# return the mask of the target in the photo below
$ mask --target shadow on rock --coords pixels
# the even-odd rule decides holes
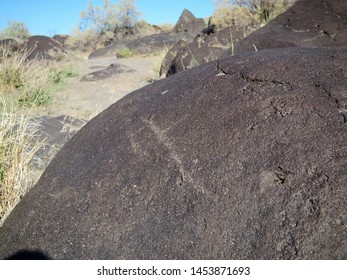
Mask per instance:
[[[5,258],[5,260],[51,260],[53,259],[46,254],[39,250],[19,250],[19,251]]]

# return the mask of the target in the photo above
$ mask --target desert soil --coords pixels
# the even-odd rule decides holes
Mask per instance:
[[[64,83],[59,90],[55,92],[52,102],[43,109],[40,107],[40,114],[53,116],[66,115],[82,119],[88,121],[115,102],[131,92],[148,84],[158,77],[159,66],[163,57],[162,55],[154,55],[152,56],[136,56],[122,59],[114,58],[96,58],[88,60],[86,57],[72,57],[65,60],[59,65],[64,69],[70,68],[79,73],[77,77],[68,78]],[[101,70],[114,63],[124,65],[134,69],[134,71],[117,74],[107,79],[96,81],[81,82],[80,80],[83,76],[95,71]]]

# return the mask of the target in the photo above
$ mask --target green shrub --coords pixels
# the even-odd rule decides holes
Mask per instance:
[[[5,91],[9,91],[12,89],[17,89],[23,86],[23,84],[21,80],[21,77],[19,69],[7,67],[0,72],[0,82],[2,89],[3,87]]]
[[[121,47],[117,52],[117,54],[116,54],[118,58],[127,58],[132,56],[133,54],[131,50],[127,47]]]
[[[59,84],[63,82],[66,78],[70,78],[79,76],[79,75],[75,70],[71,68],[62,70],[59,70],[55,68],[52,68],[53,78],[53,83],[55,84]]]
[[[29,30],[25,24],[26,23],[9,20],[8,21],[8,26],[2,30],[0,32],[0,39],[7,39],[11,38],[16,40],[20,43],[24,42],[23,41],[31,36]]]
[[[26,60],[29,53],[25,51],[18,52],[8,55],[9,51],[4,48],[0,51],[3,55],[0,59],[0,95],[4,96],[8,95],[12,96],[12,99],[17,99],[20,105],[25,106],[39,106],[45,104],[50,101],[53,93],[64,79],[75,75],[77,74],[70,69],[66,70],[57,70],[53,65],[54,62],[34,59],[35,60]]]

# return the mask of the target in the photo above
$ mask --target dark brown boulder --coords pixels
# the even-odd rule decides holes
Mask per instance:
[[[122,48],[126,47],[130,49],[133,53],[138,54],[150,54],[162,50],[166,48],[170,48],[174,45],[181,40],[187,40],[191,41],[195,38],[192,34],[188,33],[160,33],[158,34],[153,34],[148,36],[136,38],[129,38],[118,40],[113,42],[109,45],[103,48],[94,51],[90,54],[88,58],[91,59],[99,57],[109,57],[116,56],[117,52]]]
[[[105,47],[92,51],[88,57],[88,59],[91,59],[101,57],[116,57],[118,51],[122,48],[126,47],[129,42],[129,38],[125,38],[123,39],[116,40],[111,43]]]
[[[65,46],[65,44],[66,40],[70,38],[70,35],[66,35],[56,34],[58,35],[54,35],[53,38],[54,40],[58,41],[61,45]]]
[[[187,40],[191,41],[195,38],[189,33],[183,33],[179,34],[171,33],[162,33],[158,34],[155,34],[141,38],[133,40],[127,45],[134,53],[139,54],[149,54],[154,53],[158,51],[164,50],[166,48],[170,48],[174,45],[181,40]]]
[[[64,47],[57,41],[49,37],[45,36],[32,36],[25,42],[19,47],[22,49],[26,49],[29,53],[27,59],[46,59],[50,60],[54,58],[54,55],[60,52],[64,52]]]
[[[237,56],[206,64],[153,83],[126,96],[85,125],[65,146],[52,161],[38,183],[16,207],[0,229],[0,258],[5,258],[23,250],[37,250],[54,259],[347,259],[347,172],[347,71],[346,67],[347,49],[288,48],[262,51]]]
[[[3,48],[7,48],[12,52],[13,52],[17,51],[18,47],[18,43],[15,39],[11,39],[12,38],[8,39],[4,39],[0,40],[0,53],[1,53]]]
[[[169,51],[163,60],[160,71],[160,76],[165,77],[197,66],[217,59],[227,54],[232,55],[231,45],[235,44],[245,37],[244,28],[229,27],[215,32],[211,27],[205,32],[201,32],[192,42],[188,42],[184,44],[178,43]]]
[[[241,53],[254,51],[255,46],[258,50],[274,48],[299,47],[347,47],[347,2],[344,0],[332,0],[328,1],[320,0],[298,0],[292,7],[265,26],[250,35],[236,45],[236,53]]]
[[[127,72],[134,72],[135,70],[127,66],[120,64],[114,63],[104,69],[95,71],[84,76],[81,79],[82,82],[86,82],[103,80],[122,73]]]
[[[294,47],[343,47],[347,46],[347,2],[344,0],[332,0],[328,1],[320,0],[298,0],[292,7],[262,28],[258,29],[242,40],[242,34],[233,31],[234,53],[238,54],[266,49]],[[193,60],[203,63],[213,51],[216,59],[231,55],[232,52],[230,47],[220,49],[217,53],[209,44],[201,44],[198,49],[196,40],[189,45],[190,51],[186,47],[179,51],[177,56],[171,61],[170,65],[178,72],[191,68]],[[226,28],[221,34],[217,35],[213,34],[207,37],[218,37],[230,42],[230,28]]]
[[[180,41],[175,44],[175,45],[171,47],[165,56],[161,64],[159,74],[161,78],[164,78],[172,74],[173,74],[180,72],[176,70],[176,66],[174,62],[174,60],[177,56],[178,52],[183,50],[183,47],[188,45],[189,42],[185,40],[180,40]]]
[[[185,8],[173,29],[173,32],[178,33],[183,32],[187,32],[196,35],[203,30],[206,26],[205,20],[196,18],[189,10],[186,9]]]

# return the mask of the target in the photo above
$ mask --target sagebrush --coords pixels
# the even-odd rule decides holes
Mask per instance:
[[[8,20],[8,25],[4,29],[0,31],[0,40],[3,39],[10,39],[10,38],[15,40],[19,43],[21,43],[31,36],[30,32],[28,28],[24,22],[20,22],[11,20]]]

